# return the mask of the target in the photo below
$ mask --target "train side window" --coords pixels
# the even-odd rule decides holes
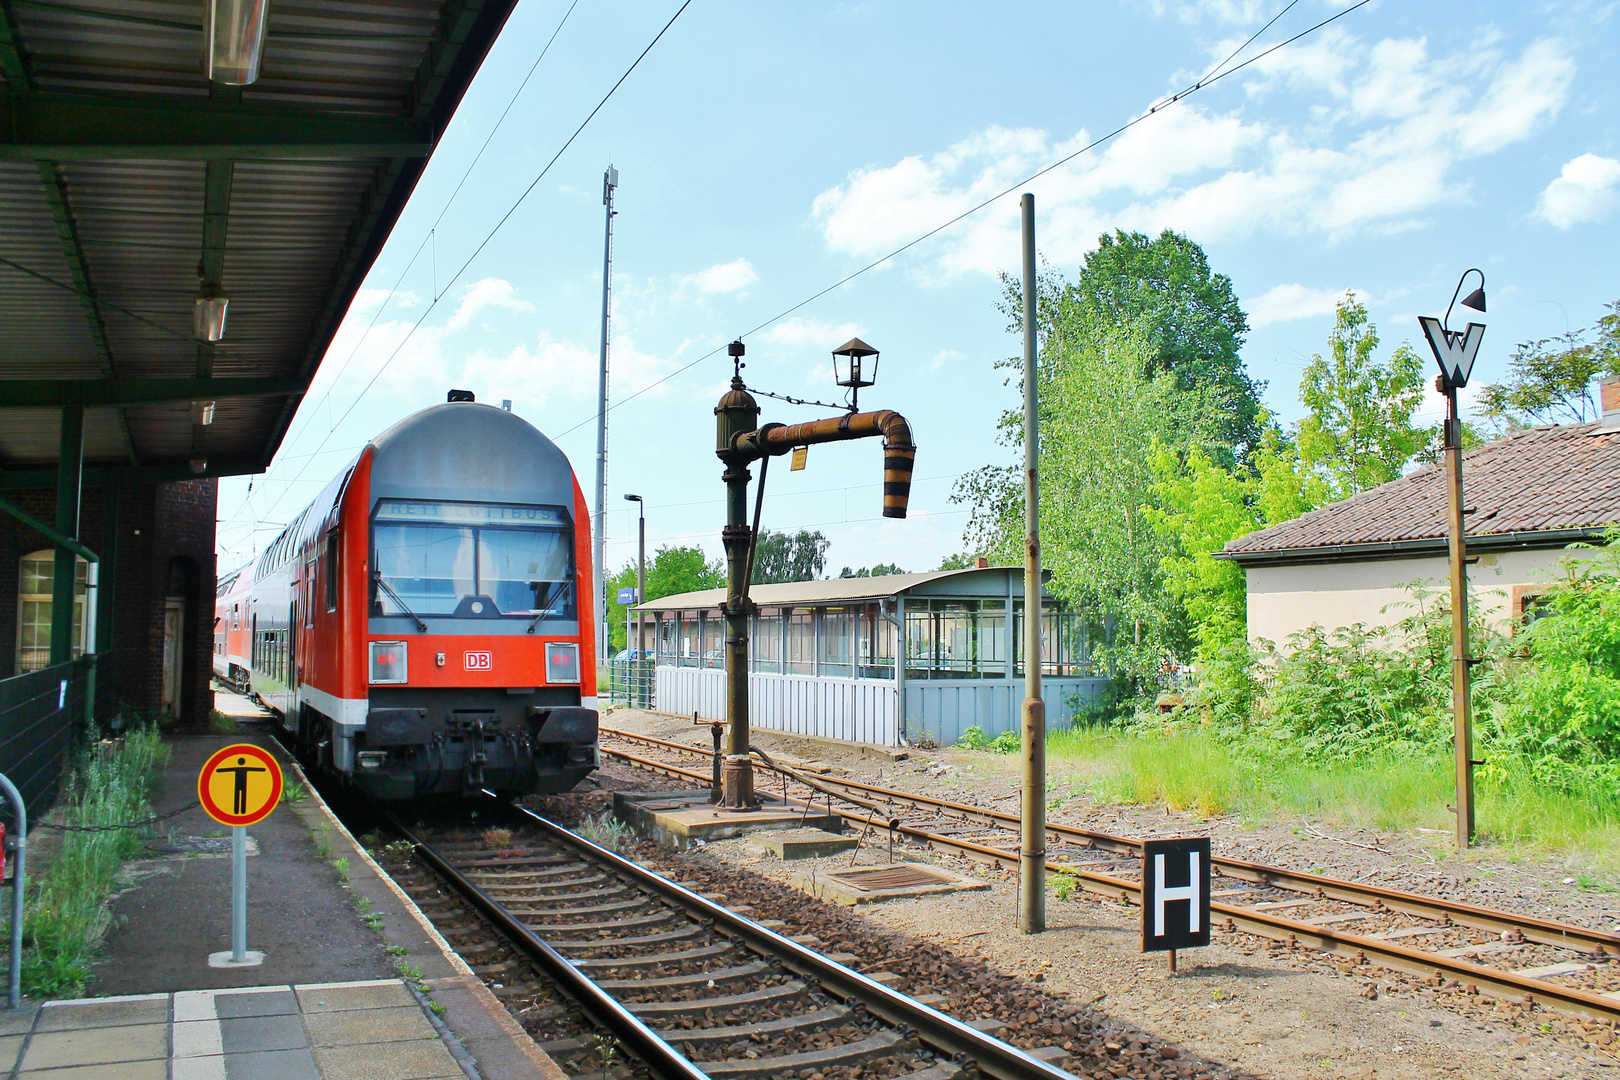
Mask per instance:
[[[338,604],[339,586],[339,570],[340,548],[337,531],[328,533],[325,539],[324,564],[323,570],[325,579],[326,611],[335,612]]]

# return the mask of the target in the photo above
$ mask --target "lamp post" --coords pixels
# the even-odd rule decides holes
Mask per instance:
[[[641,496],[633,494],[624,494],[624,500],[636,503],[638,508],[638,524],[637,601],[638,606],[645,602],[645,528],[644,501]],[[636,614],[636,631],[635,656],[627,663],[638,665],[628,670],[640,670],[645,660],[643,614],[639,609]],[[640,701],[639,693],[636,700]]]
[[[1486,307],[1483,272],[1474,267],[1462,275],[1443,319],[1420,316],[1420,326],[1442,371],[1435,384],[1447,401],[1444,445],[1449,503],[1448,529],[1453,640],[1452,660],[1457,837],[1460,850],[1472,845],[1475,828],[1472,767],[1478,763],[1473,759],[1470,706],[1470,667],[1475,661],[1469,656],[1465,516],[1462,469],[1462,433],[1458,407],[1458,391],[1466,385],[1486,327],[1471,321],[1464,331],[1449,331],[1449,316],[1470,273],[1479,275],[1480,286],[1461,300],[1461,306],[1484,314]]]

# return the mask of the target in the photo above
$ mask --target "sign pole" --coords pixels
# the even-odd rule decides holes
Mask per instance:
[[[265,954],[247,950],[247,828],[263,820],[278,805],[284,788],[281,767],[272,754],[255,744],[233,744],[215,752],[203,766],[198,778],[198,797],[204,811],[216,821],[231,828],[232,887],[231,892],[231,949],[209,954],[209,966],[215,968],[259,966]]]
[[[247,889],[246,846],[246,826],[234,826],[232,831],[233,889],[232,934],[232,963],[242,964],[247,961],[246,940],[246,895]]]

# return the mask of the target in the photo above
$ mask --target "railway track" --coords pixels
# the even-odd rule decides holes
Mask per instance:
[[[997,1080],[1074,1080],[1040,1055],[1023,1052],[890,987],[884,973],[863,974],[841,963],[855,957],[820,954],[815,938],[784,938],[771,920],[757,922],[723,905],[723,897],[699,894],[526,810],[502,804],[514,828],[498,831],[450,830],[432,834],[389,820],[410,845],[419,869],[392,867],[395,876],[478,972],[495,986],[544,1049],[573,1075],[610,1075],[628,1054],[658,1080],[794,1078],[857,1068],[864,1079],[955,1080],[974,1071]]]
[[[1290,869],[1215,856],[1212,919],[1220,926],[1421,976],[1438,989],[1525,1001],[1612,1024],[1620,1020],[1620,934]],[[830,776],[811,776],[766,761],[766,765],[807,791],[807,798],[828,797],[830,809],[856,828],[878,830],[936,850],[1017,870],[1020,856],[1005,841],[1020,828],[1017,815]],[[1127,903],[1140,904],[1140,842],[1124,836],[1048,823],[1048,871],[1069,876],[1085,892]],[[624,750],[604,748],[603,752],[628,764],[708,787],[709,774]],[[601,735],[665,753],[708,758],[708,749],[605,727]]]

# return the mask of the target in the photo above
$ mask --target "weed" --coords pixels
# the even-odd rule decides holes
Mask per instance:
[[[420,965],[407,962],[397,956],[394,963],[394,968],[401,978],[413,982],[423,982],[423,975]]]
[[[350,885],[350,865],[349,860],[344,856],[332,861],[332,865],[336,871],[341,882],[345,886]]]
[[[315,842],[315,850],[318,856],[324,860],[331,854],[331,843],[327,824],[324,820],[320,826],[319,835]]]
[[[633,834],[633,830],[627,825],[615,819],[610,810],[603,810],[599,815],[585,818],[579,829],[580,835],[599,846],[614,851],[620,851]]]
[[[415,848],[409,841],[401,840],[396,840],[385,845],[382,849],[383,855],[390,859],[401,861],[410,858]]]
[[[368,851],[375,852],[383,843],[383,836],[375,829],[359,837],[360,844]]]
[[[405,947],[394,944],[385,946],[385,951],[389,956],[397,958],[408,954],[409,950]]]
[[[613,1036],[602,1033],[593,1033],[590,1038],[592,1056],[596,1059],[599,1074],[605,1077],[609,1074],[617,1052],[617,1041]]]
[[[303,801],[308,797],[308,793],[302,783],[294,782],[284,786],[281,798],[282,803],[295,804]]]
[[[429,1009],[437,1016],[443,1016],[448,1008],[442,1003],[430,999],[428,1002]]]
[[[142,838],[134,829],[112,829],[103,832],[65,832],[57,857],[32,881],[25,905],[25,947],[22,959],[22,990],[31,997],[76,996],[88,976],[90,957],[109,917],[105,899],[113,892],[122,863],[140,853]],[[156,727],[133,728],[123,740],[88,750],[79,758],[60,801],[68,821],[79,826],[109,825],[141,819],[149,814],[149,800],[157,773],[169,756]]]
[[[513,836],[511,829],[492,827],[482,832],[481,841],[485,849],[493,851],[503,850],[510,847]]]
[[[372,931],[380,933],[384,930],[384,919],[380,914],[374,913],[370,913],[362,916],[363,920]]]
[[[208,720],[208,729],[211,734],[224,735],[238,734],[241,729],[236,720],[228,716],[217,709],[211,709]]]
[[[994,753],[1008,753],[1017,752],[1021,747],[1021,737],[1018,731],[1010,730],[1003,732],[993,740],[988,737],[982,728],[974,726],[965,730],[955,746],[971,750],[982,750]]]
[[[1060,872],[1053,880],[1053,888],[1056,898],[1060,901],[1067,901],[1074,895],[1079,885],[1079,881],[1076,875],[1066,872]]]

